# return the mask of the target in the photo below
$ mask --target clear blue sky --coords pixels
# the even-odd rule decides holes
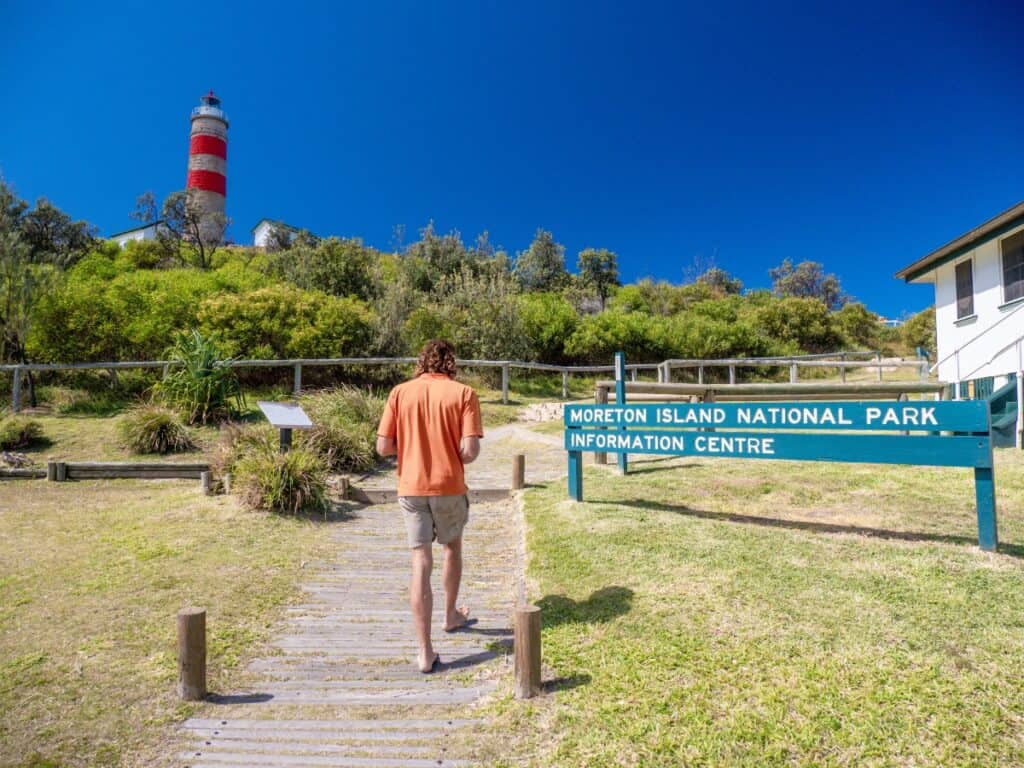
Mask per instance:
[[[184,186],[190,111],[204,91],[214,87],[230,117],[227,207],[235,240],[247,243],[251,226],[264,216],[387,248],[398,224],[411,235],[432,218],[439,230],[459,229],[468,240],[484,229],[511,254],[527,246],[536,227],[550,229],[565,246],[570,267],[584,246],[616,250],[624,280],[648,275],[677,281],[698,255],[739,276],[748,287],[768,286],[767,270],[785,258],[817,260],[839,275],[846,290],[888,316],[930,305],[931,287],[905,286],[892,272],[1024,197],[1024,13],[1019,2],[879,3],[410,2],[102,4],[12,1],[0,9],[0,172],[28,199],[42,195],[108,233],[127,228],[135,196],[148,189],[161,196]]]

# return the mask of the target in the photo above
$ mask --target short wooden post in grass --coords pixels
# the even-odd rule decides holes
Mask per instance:
[[[525,486],[525,455],[521,454],[517,454],[512,456],[512,489],[515,490],[523,489]]]
[[[200,474],[200,480],[202,493],[208,496],[212,494],[212,473],[208,471],[202,471]]]
[[[515,611],[514,639],[515,694],[517,698],[524,699],[538,695],[541,691],[541,612],[538,606],[527,605],[519,607]]]
[[[47,461],[47,481],[51,482],[55,482],[57,479],[57,461]]]
[[[350,479],[347,477],[341,477],[339,488],[342,500],[346,500],[349,498],[350,488]]]
[[[230,494],[232,489],[233,477],[232,473],[228,472],[223,475],[222,482],[225,494]]]
[[[20,367],[16,366],[13,371],[12,386],[12,413],[19,413],[21,409],[22,372]]]
[[[568,399],[568,385],[569,375],[568,371],[562,371],[562,399],[564,400]]]
[[[67,479],[67,464],[64,462],[56,462],[55,473],[55,482],[65,482]]]
[[[181,698],[191,701],[202,700],[206,695],[206,609],[191,607],[181,610],[177,615],[178,683],[178,693]]]

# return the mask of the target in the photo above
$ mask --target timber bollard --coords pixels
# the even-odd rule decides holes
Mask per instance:
[[[205,608],[185,608],[177,614],[178,682],[178,693],[181,698],[191,701],[202,700],[206,695],[206,612]]]
[[[58,461],[55,467],[55,482],[66,482],[67,478],[67,463]]]
[[[531,698],[541,692],[541,612],[539,607],[529,605],[517,608],[515,613],[514,638],[515,696],[522,699]]]
[[[231,494],[233,479],[233,474],[229,472],[225,473],[222,479],[222,483],[225,494]]]
[[[350,490],[350,477],[340,477],[339,489],[342,500],[346,500],[349,498]]]
[[[510,367],[508,362],[501,364],[502,378],[502,404],[508,404],[509,400]]]
[[[47,481],[52,482],[57,480],[57,461],[47,461]]]
[[[200,472],[200,481],[202,493],[207,496],[212,495],[212,477],[211,472],[207,471]]]
[[[525,488],[525,455],[521,454],[517,454],[512,456],[512,484],[511,486],[513,490],[519,490]]]

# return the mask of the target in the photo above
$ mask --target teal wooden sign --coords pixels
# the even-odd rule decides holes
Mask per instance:
[[[605,405],[567,405],[564,410],[564,445],[568,453],[569,496],[582,502],[582,454],[586,452],[633,453],[761,459],[850,462],[965,467],[974,468],[980,548],[993,551],[997,545],[997,534],[989,408],[985,401],[942,402],[799,402]],[[625,471],[625,459],[619,465]]]

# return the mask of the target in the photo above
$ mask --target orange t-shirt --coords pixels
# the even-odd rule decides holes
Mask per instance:
[[[473,389],[439,373],[424,373],[418,377],[395,387],[390,393],[378,430],[378,436],[397,439],[398,478],[398,496],[436,496],[459,495],[467,492],[460,450],[461,439],[466,436],[483,436],[479,399]]]

